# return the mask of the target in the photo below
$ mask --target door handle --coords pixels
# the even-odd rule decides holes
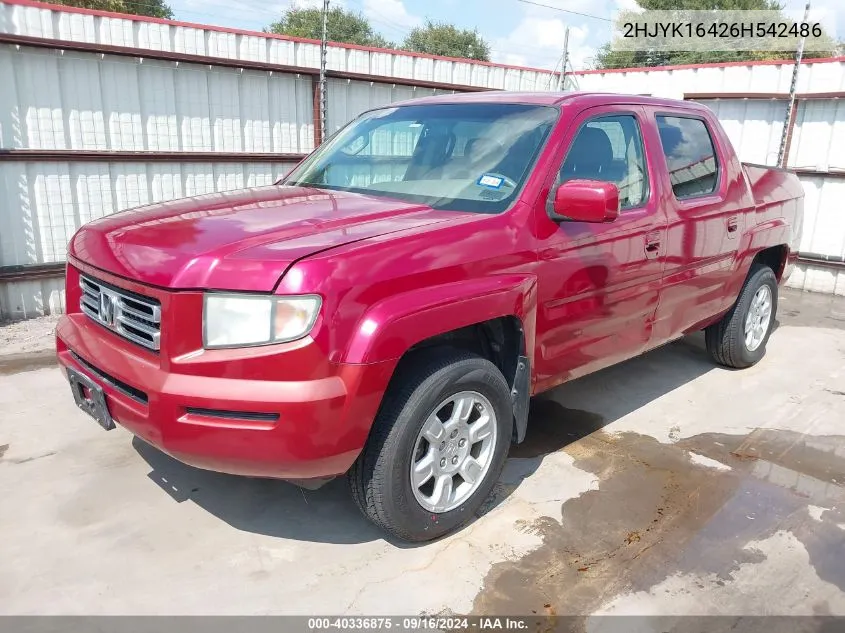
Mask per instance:
[[[732,216],[727,219],[727,231],[729,234],[733,234],[737,232],[739,224],[739,220],[738,216]]]
[[[653,231],[645,234],[645,252],[647,258],[656,258],[660,249],[661,240],[659,231]]]

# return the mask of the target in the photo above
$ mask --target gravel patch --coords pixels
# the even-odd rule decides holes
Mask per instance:
[[[0,356],[27,354],[35,354],[53,349],[55,344],[54,332],[59,315],[49,315],[26,320],[22,320],[10,322],[0,322]]]

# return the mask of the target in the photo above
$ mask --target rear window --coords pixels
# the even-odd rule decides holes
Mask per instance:
[[[711,136],[703,119],[669,116],[656,116],[662,146],[667,162],[673,192],[678,199],[685,199],[712,194],[716,189],[718,178],[718,163]]]

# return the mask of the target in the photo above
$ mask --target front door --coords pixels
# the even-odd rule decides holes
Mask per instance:
[[[570,179],[588,179],[614,182],[620,189],[621,211],[619,217],[611,223],[552,222],[542,208],[537,209],[539,267],[537,333],[535,360],[537,392],[641,353],[649,346],[661,285],[665,253],[664,243],[667,221],[651,185],[656,179],[649,157],[658,150],[653,137],[643,134],[645,112],[641,106],[615,105],[588,109],[573,120],[561,147],[558,165],[550,192],[550,200],[560,183]]]

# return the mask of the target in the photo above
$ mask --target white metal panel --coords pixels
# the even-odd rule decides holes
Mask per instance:
[[[47,314],[56,314],[65,312],[65,305],[64,278],[0,284],[0,314],[14,318],[30,318]]]
[[[214,57],[220,57],[228,59],[238,59],[237,36],[233,33],[211,30],[206,30],[205,36],[207,51],[207,55]]]
[[[451,83],[466,85],[470,84],[472,69],[472,64],[468,63],[454,62],[452,66],[452,70]]]
[[[412,78],[425,81],[430,81],[434,79],[434,60],[423,57],[414,57],[414,74]]]
[[[309,152],[313,147],[313,118],[310,77],[270,73],[147,60],[141,63],[128,58],[74,52],[59,56],[50,51],[0,46],[0,78],[9,89],[0,91],[0,147],[14,148],[146,151],[204,151]]]
[[[816,169],[821,171],[836,170],[845,170],[845,105],[845,101],[840,99],[803,101],[799,104],[790,148],[789,165],[793,167]]]
[[[99,40],[101,43],[118,46],[132,47],[135,46],[133,27],[133,22],[131,19],[110,17],[101,17],[99,23]]]
[[[62,103],[62,117],[66,124],[70,149],[102,150],[108,149],[108,143],[104,113],[99,66],[89,57],[67,56],[62,58],[59,65],[60,89],[58,93]]]
[[[78,41],[96,41],[96,30],[95,17],[91,15],[62,12],[57,16],[53,16],[56,24],[56,28],[54,32],[54,37],[65,40]]]
[[[148,61],[141,65],[138,70],[140,111],[144,134],[146,139],[145,149],[151,151],[179,151],[179,132],[177,118],[175,79],[176,70],[171,63]]]
[[[226,191],[230,190],[241,189],[245,187],[243,170],[239,164],[233,163],[217,163],[213,165],[213,170],[215,181],[215,191]]]
[[[34,247],[33,237],[37,230],[33,197],[27,176],[25,163],[9,162],[0,164],[0,265],[38,263],[39,259]]]
[[[434,67],[433,80],[436,81],[446,83],[452,83],[452,74],[453,62],[445,60],[440,60],[438,59],[434,61]]]
[[[0,93],[0,147],[9,148],[17,148],[26,145],[23,136],[25,130],[21,118],[20,101],[15,83],[16,69],[13,65],[13,57],[7,48],[0,48],[0,86],[4,86]]]
[[[393,64],[392,68],[394,77],[413,78],[414,74],[414,58],[410,56],[393,56]]]
[[[801,180],[805,191],[805,220],[800,251],[815,253],[842,258],[845,254],[845,214],[841,203],[845,198],[845,179],[838,177],[812,177],[802,176]]]
[[[832,92],[845,90],[845,62],[841,61],[822,63],[807,63],[801,67],[796,88],[800,92]],[[787,66],[783,69],[791,73],[792,67]],[[785,83],[785,91],[788,91],[789,84]]]
[[[108,137],[109,150],[140,151],[145,149],[140,107],[139,80],[136,64],[123,62],[106,63],[101,66],[102,85],[106,88],[103,94],[103,109]]]
[[[269,185],[293,167],[293,163],[205,163],[153,162],[12,162],[0,162],[0,266],[65,261],[68,240],[81,225],[91,220],[125,209],[182,197],[251,186]]]
[[[704,100],[700,102],[708,106],[718,117],[741,161],[769,165],[776,165],[787,105],[785,101],[737,99],[721,99],[717,100]]]
[[[327,113],[326,130],[327,134],[332,134],[361,113],[370,109],[404,100],[429,96],[441,93],[437,90],[426,88],[401,86],[339,79],[330,79],[327,83]]]
[[[493,66],[487,68],[489,70],[487,78],[488,80],[486,86],[488,87],[503,88],[505,85],[505,69],[498,67],[491,67]]]
[[[270,39],[268,42],[268,52],[267,56],[268,62],[277,64],[288,65],[296,65],[296,46],[294,42],[278,39]]]
[[[55,8],[40,8],[4,3],[0,7],[0,32],[139,48],[151,50],[166,50],[231,59],[273,62],[318,68],[320,61],[319,45],[314,42],[291,40],[257,32],[248,34],[230,32],[212,27],[203,29],[182,26],[167,22],[152,22],[130,16],[98,17]],[[502,89],[506,84],[504,74],[474,73],[475,69],[485,65],[479,63],[413,55],[402,51],[386,52],[333,44],[328,48],[327,63],[330,69],[441,82],[451,84],[468,84]],[[541,77],[510,78],[508,85],[517,86],[546,85],[552,72],[540,71]],[[504,66],[490,65],[489,67],[504,70]],[[482,81],[482,77],[490,79],[493,83]]]
[[[338,47],[332,47],[331,52],[335,54],[337,59],[337,69],[345,70],[362,73],[371,73],[371,68],[370,63],[371,59],[371,55],[368,51],[357,49],[341,49]]]
[[[521,82],[521,70],[510,68],[504,70],[505,79],[503,89],[508,90],[517,91],[522,89]]]
[[[760,92],[771,92],[788,93],[790,87],[793,65],[789,62],[782,64],[753,64],[673,69],[640,70],[574,73],[572,78],[579,90],[641,94],[650,94],[658,96],[679,96],[685,93],[732,92],[737,93]],[[797,85],[798,92],[830,92],[845,90],[845,61],[814,62],[810,60],[801,66]]]
[[[845,270],[822,267],[818,267],[803,263],[799,263],[785,285],[789,287],[807,291],[845,296]]]
[[[153,50],[171,50],[170,39],[170,30],[168,25],[162,24],[155,22],[141,22],[139,21],[135,23],[137,41],[140,48],[145,48]]]
[[[8,32],[19,33],[39,37],[50,38],[55,36],[53,29],[52,11],[49,9],[37,7],[14,5],[7,5],[9,10],[9,19],[5,21],[5,25],[10,25],[14,30]]]
[[[475,86],[486,87],[491,86],[490,79],[490,67],[483,65],[474,65],[472,68],[472,74],[471,85]]]
[[[207,72],[194,71],[180,72],[175,85],[176,105],[181,145],[180,150],[185,151],[209,151],[213,150],[212,137],[212,124],[208,89],[209,83]]]
[[[212,163],[186,163],[181,170],[183,177],[183,189],[185,197],[197,196],[215,192],[215,183]]]
[[[62,111],[61,91],[54,88],[61,83],[58,67],[59,60],[56,55],[40,54],[27,57],[27,62],[24,68],[16,64],[19,58],[15,57],[12,62],[15,72],[15,80],[21,115],[25,126],[25,131],[20,135],[25,147],[48,149],[66,149]],[[6,51],[12,50],[6,46]]]
[[[251,72],[242,74],[240,81],[240,100],[239,107],[243,125],[244,152],[269,152],[273,150],[270,129],[270,105],[267,73],[257,73]]]
[[[393,65],[392,55],[385,53],[373,52],[367,54],[365,62],[367,70],[363,71],[372,75],[388,75],[392,74],[392,63]],[[350,69],[352,68],[352,62],[353,54],[361,51],[350,50],[347,59],[347,63]]]
[[[175,36],[173,36],[174,44],[174,50],[188,54],[201,55],[206,55],[205,39],[203,30],[193,28],[192,27],[171,27],[171,31],[175,31]]]
[[[75,196],[75,228],[95,219],[116,212],[116,201],[113,195],[112,176],[109,163],[105,162],[91,162],[89,163],[74,163],[71,168],[73,192]]]
[[[343,71],[347,69],[347,53],[349,52],[347,49],[335,46],[327,47],[326,60],[326,67],[331,70],[336,70]],[[319,53],[319,47],[316,47]],[[319,63],[318,61],[317,67],[319,67]],[[310,46],[306,44],[305,46]]]
[[[267,62],[268,42],[267,38],[256,35],[254,36],[240,35],[239,59],[246,59],[254,61]]]
[[[295,42],[295,49],[296,53],[295,58],[295,65],[315,68],[319,68],[320,64],[320,49],[319,45],[303,42]]]
[[[273,151],[279,153],[308,153],[314,149],[314,127],[310,79],[301,77],[298,79],[290,75],[274,74],[269,80],[270,117],[273,139]]]

